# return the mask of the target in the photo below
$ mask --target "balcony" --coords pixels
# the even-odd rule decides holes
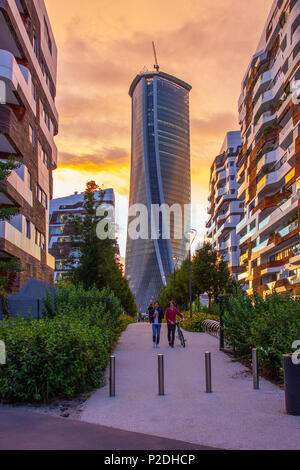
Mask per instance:
[[[296,220],[285,227],[278,231],[278,233],[282,238],[298,229],[298,219]]]
[[[253,114],[254,118],[256,117],[258,113],[262,113],[266,112],[272,103],[272,102],[274,98],[273,90],[269,90],[262,94],[255,105],[253,110]]]
[[[27,68],[23,66],[19,66],[12,53],[5,50],[0,49],[0,79],[6,83],[6,104],[10,103],[18,106],[22,101],[20,90],[25,98],[33,113],[36,117],[36,103],[34,100],[32,93],[32,89],[31,76]],[[15,99],[17,95],[19,99]],[[26,103],[21,103],[25,106]]]
[[[267,247],[268,247],[268,239],[263,242],[257,245],[256,247],[252,249],[252,254],[257,253],[261,251]]]
[[[294,126],[292,118],[289,123],[282,129],[279,135],[279,144],[285,151],[291,144],[292,146],[293,138],[293,134]]]
[[[28,152],[30,151],[30,146],[29,139],[25,130],[24,125],[18,119],[14,110],[10,106],[6,105],[0,105],[0,154],[3,156],[7,156],[11,154],[22,157]]]
[[[222,187],[224,188],[221,188],[217,190],[216,199],[217,201],[223,196],[227,193],[227,191],[226,187]]]
[[[260,235],[268,233],[270,234],[275,233],[277,227],[284,224],[284,220],[288,220],[291,216],[298,206],[298,201],[293,202],[291,198],[275,210],[267,217],[260,222],[259,227],[259,231]],[[289,233],[290,233],[286,226],[283,230],[284,236]]]
[[[253,90],[253,94],[254,100],[258,97],[256,96],[259,95],[262,93],[266,92],[267,89],[272,80],[272,75],[271,70],[269,70],[264,73],[261,76],[258,80]]]
[[[40,83],[46,96],[48,102],[52,112],[53,117],[55,124],[55,135],[58,128],[58,114],[53,97],[52,97],[46,81],[43,76],[40,65],[36,57],[29,37],[15,0],[0,0],[0,9],[4,9],[6,14],[9,18],[12,24],[16,23],[19,35],[20,35],[26,49],[34,68]]]
[[[274,127],[275,122],[276,124],[277,114],[275,113],[272,114],[269,110],[261,115],[254,128],[254,135],[257,136],[262,132],[266,131],[266,129]]]
[[[20,231],[8,222],[2,221],[0,223],[0,238],[5,240],[9,242],[11,246],[16,247],[33,257],[41,261],[41,254],[42,250],[39,246],[35,244],[33,239],[29,239],[25,236],[24,231],[25,230],[24,225],[24,219],[22,222],[22,231]],[[8,248],[8,255],[15,256],[15,248]]]
[[[240,246],[244,243],[254,235],[256,234],[256,228],[251,229],[253,230],[247,232],[240,240],[239,245],[240,243]]]
[[[286,161],[279,170],[275,171],[272,172],[266,175],[261,179],[257,185],[257,194],[262,194],[268,191],[278,192],[277,191],[282,188],[281,187],[285,178],[289,172],[289,171],[291,167]]]
[[[242,166],[239,169],[237,173],[237,181],[239,182],[243,175],[245,171],[246,167],[246,162],[244,162]]]
[[[244,194],[248,185],[248,181],[244,180],[243,182],[238,189],[237,196],[238,199],[244,199]]]
[[[239,233],[246,225],[248,221],[248,218],[246,216],[237,224],[236,228],[236,232]]]
[[[241,281],[245,281],[248,277],[248,271],[246,271],[238,275],[238,279],[239,283]]]
[[[281,149],[276,149],[264,155],[259,161],[257,165],[257,174],[261,171],[264,166],[267,165],[274,163],[278,161],[278,157],[279,151],[277,151]]]

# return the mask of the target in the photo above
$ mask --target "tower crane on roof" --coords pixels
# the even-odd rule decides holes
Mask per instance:
[[[157,57],[156,51],[155,44],[156,43],[152,42],[153,49],[155,61],[154,67],[157,72],[159,72],[160,66],[159,68]]]

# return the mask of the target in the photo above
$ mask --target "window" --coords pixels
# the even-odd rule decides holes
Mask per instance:
[[[32,95],[34,99],[35,102],[37,99],[37,90],[36,85],[32,79]]]
[[[26,237],[29,239],[31,239],[31,224],[29,220],[27,218],[26,221]]]
[[[51,130],[51,120],[46,110],[45,106],[41,103],[41,117],[44,121],[46,125],[47,126],[49,131]]]
[[[35,229],[35,243],[44,250],[46,249],[46,240],[45,235],[41,233],[38,229]]]
[[[40,142],[39,140],[38,143],[38,155],[40,159],[45,165],[47,168],[48,170],[50,166],[50,161],[49,157],[47,153]]]
[[[44,20],[45,34],[45,38],[47,42],[49,50],[52,56],[52,43],[50,35],[48,26],[45,17]]]
[[[37,186],[37,198],[42,205],[47,209],[48,209],[48,199],[47,195],[42,188],[38,185]]]
[[[30,124],[29,127],[29,139],[33,147],[35,146],[35,132],[32,126]]]
[[[31,172],[28,171],[29,177],[29,187],[32,192],[33,189],[33,178]]]
[[[46,82],[47,85],[49,89],[52,96],[53,98],[54,96],[54,86],[50,75],[45,65],[44,61],[42,61],[41,66],[42,73],[45,78]]]
[[[37,35],[35,31],[33,33],[33,46],[34,52],[37,58],[38,60],[39,58],[39,44]]]

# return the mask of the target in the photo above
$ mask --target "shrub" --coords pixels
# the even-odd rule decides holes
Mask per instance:
[[[265,299],[257,295],[252,298],[245,295],[241,290],[237,290],[233,296],[229,299],[227,310],[224,315],[225,329],[227,340],[235,349],[237,355],[250,357],[252,348],[255,347],[259,350],[259,365],[271,372],[275,379],[282,379],[283,355],[293,352],[292,347],[293,342],[300,339],[300,300],[292,298],[289,294],[281,295],[274,293]]]
[[[119,327],[120,333],[126,330],[129,324],[132,324],[137,322],[133,319],[134,318],[125,314],[121,314],[119,318]]]
[[[56,299],[56,309],[54,318],[47,318],[37,321],[31,318],[27,320],[21,317],[0,322],[0,340],[5,341],[7,354],[7,364],[0,367],[0,398],[6,401],[15,402],[45,402],[52,398],[63,397],[70,398],[81,392],[85,392],[100,386],[108,361],[109,355],[115,344],[119,334],[127,327],[129,320],[122,315],[120,319],[121,307],[119,301],[108,290],[87,292],[70,288],[70,291],[62,290]]]
[[[292,346],[295,340],[300,340],[300,304],[299,300],[295,300],[289,295],[280,296],[275,293],[267,298],[265,304],[265,308],[263,308],[256,314],[256,320],[253,324],[251,330],[253,341],[253,346],[259,349],[259,361],[261,365],[269,370],[274,375],[279,378],[282,378],[283,369],[283,354],[293,353]]]
[[[185,322],[184,322],[182,327],[187,331],[192,332],[201,332],[203,331],[202,324],[204,320],[209,319],[215,320],[219,321],[219,317],[215,315],[210,315],[205,312],[194,313],[192,319],[189,318],[189,312],[185,313]]]
[[[228,300],[227,308],[224,314],[225,333],[228,342],[235,350],[238,354],[242,356],[250,354],[253,343],[251,329],[255,321],[256,313],[256,309],[250,297],[244,294],[242,290],[238,289],[233,296],[231,296]],[[255,296],[255,302],[259,302],[258,296]]]

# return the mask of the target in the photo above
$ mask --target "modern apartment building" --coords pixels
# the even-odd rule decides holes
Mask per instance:
[[[299,207],[300,171],[300,110],[295,81],[300,79],[300,0],[276,1],[273,4],[256,53],[251,60],[242,83],[242,90],[239,102],[240,123],[242,128],[242,149],[237,160],[238,168],[237,182],[240,186],[238,192],[239,200],[244,204],[245,216],[237,226],[237,233],[240,238],[240,269],[239,280],[244,283],[248,293],[252,294],[254,290],[266,296],[274,290],[280,293],[289,291],[295,294],[300,294],[300,245],[299,226],[300,214]]]
[[[186,254],[186,235],[190,228],[191,179],[190,164],[190,140],[189,95],[191,86],[179,79],[163,72],[143,72],[134,79],[129,92],[132,99],[132,146],[131,163],[130,208],[139,203],[146,209],[148,215],[141,228],[142,232],[147,228],[146,234],[135,240],[128,231],[126,257],[126,276],[134,293],[138,308],[145,311],[150,299],[155,298],[173,271],[175,265],[180,266]],[[151,216],[154,205],[163,207],[155,227],[157,236],[152,234],[153,220]],[[175,204],[181,215],[176,217],[168,212]],[[129,227],[134,218],[131,214],[128,219]]]
[[[7,159],[11,154],[22,166],[12,174],[2,186],[7,192],[0,195],[0,205],[8,207],[13,205],[19,207],[19,214],[10,221],[0,222],[0,259],[15,257],[20,260],[22,272],[15,275],[10,281],[12,291],[16,291],[31,277],[53,284],[54,266],[54,259],[48,252],[47,233],[48,235],[49,202],[52,197],[52,171],[57,167],[57,149],[53,138],[58,132],[58,114],[55,106],[57,63],[57,50],[46,9],[43,0],[0,0],[0,158]]]
[[[76,257],[80,255],[70,249],[70,230],[68,226],[68,217],[71,215],[77,215],[79,216],[84,214],[83,201],[84,203],[84,193],[75,193],[75,194],[61,198],[53,199],[50,204],[49,246],[49,252],[55,257],[55,282],[61,280],[67,272],[66,262],[69,258],[72,251],[72,258],[76,265]],[[106,189],[103,195],[102,208],[115,208],[115,198],[113,189]],[[95,192],[95,200],[100,199],[100,192]],[[115,220],[112,220],[112,226],[115,226]]]
[[[210,218],[207,224],[207,238],[218,252],[223,255],[223,259],[228,262],[229,269],[236,280],[239,272],[239,237],[236,232],[236,227],[242,218],[244,213],[243,204],[237,199],[238,191],[238,185],[236,180],[237,172],[236,162],[241,148],[241,135],[240,131],[236,131],[227,133],[223,144],[219,154],[215,159],[211,168],[210,181],[210,190],[208,211]]]

